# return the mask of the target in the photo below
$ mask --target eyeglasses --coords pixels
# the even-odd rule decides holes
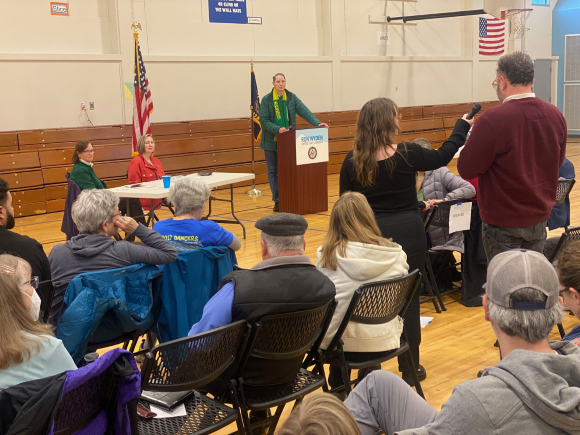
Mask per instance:
[[[29,284],[34,290],[38,289],[39,283],[39,277],[37,276],[32,276],[30,280],[25,282],[22,284],[23,286]]]
[[[96,151],[92,150],[86,150],[82,152],[88,154],[92,154]]]
[[[503,77],[501,76],[497,78],[492,82],[492,86],[497,92],[499,84],[498,81],[500,77]]]
[[[570,291],[570,287],[565,287],[567,288],[561,289],[559,291],[559,296],[562,297],[563,297],[564,293]]]

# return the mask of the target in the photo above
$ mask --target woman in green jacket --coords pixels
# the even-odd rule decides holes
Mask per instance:
[[[275,204],[273,209],[276,213],[279,209],[278,200],[278,184],[277,137],[276,135],[287,131],[290,127],[295,128],[297,114],[314,126],[322,126],[328,128],[328,124],[321,123],[296,95],[286,90],[286,82],[284,74],[278,72],[273,78],[273,90],[263,97],[260,107],[259,113],[262,130],[262,138],[260,148],[264,150],[268,173],[269,184],[272,192],[272,198]]]
[[[90,141],[82,140],[76,144],[72,157],[73,168],[70,174],[70,178],[78,184],[81,190],[90,189],[107,189],[107,185],[96,176],[92,167],[93,166],[94,150]]]

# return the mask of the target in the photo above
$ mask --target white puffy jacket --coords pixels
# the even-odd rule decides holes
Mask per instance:
[[[319,270],[332,280],[336,288],[336,299],[338,304],[326,335],[321,345],[321,349],[326,349],[336,333],[341,322],[345,315],[353,295],[360,285],[365,283],[384,280],[408,273],[407,256],[399,245],[388,247],[364,244],[356,242],[348,242],[345,258],[338,255],[338,266],[336,271],[320,267],[321,253],[321,247],[317,252],[317,266]],[[344,350],[350,352],[379,352],[394,349],[400,347],[400,336],[402,332],[403,322],[401,318],[397,317],[387,324],[371,325],[350,322],[342,337],[344,344]]]

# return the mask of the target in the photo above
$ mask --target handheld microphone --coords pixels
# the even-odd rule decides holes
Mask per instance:
[[[475,103],[466,118],[469,120],[470,120],[480,111],[482,107],[480,103]]]

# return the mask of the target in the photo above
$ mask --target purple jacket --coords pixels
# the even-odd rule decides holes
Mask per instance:
[[[79,234],[79,232],[72,218],[71,212],[73,203],[75,202],[78,196],[81,192],[81,188],[79,186],[75,181],[70,178],[70,174],[67,172],[65,175],[67,179],[68,183],[67,190],[67,194],[65,202],[65,206],[61,228],[61,232],[65,233],[67,237],[67,240],[69,240],[73,237]]]
[[[66,371],[67,377],[63,388],[62,397],[71,391],[80,386],[92,378],[96,377],[113,365],[115,374],[119,377],[119,394],[116,411],[114,415],[114,422],[111,422],[111,427],[114,427],[114,435],[131,435],[131,425],[128,407],[128,403],[140,396],[140,373],[137,367],[132,353],[117,347],[101,356],[93,362],[76,370]],[[103,410],[93,421],[84,428],[76,432],[75,435],[91,435],[104,434],[108,426],[106,411]],[[54,431],[54,423],[48,434],[53,435]]]

